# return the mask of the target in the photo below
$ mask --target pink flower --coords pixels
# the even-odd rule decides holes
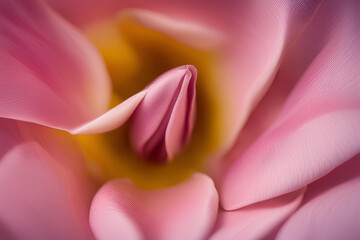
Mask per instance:
[[[0,239],[302,239],[356,239],[360,237],[360,177],[360,6],[357,0],[301,1],[194,1],[52,0],[44,1],[0,0]]]

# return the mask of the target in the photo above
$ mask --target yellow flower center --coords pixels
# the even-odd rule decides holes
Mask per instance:
[[[144,27],[132,18],[131,14],[124,14],[119,17],[93,25],[84,31],[102,55],[113,83],[113,93],[111,107],[115,106],[124,100],[143,89],[147,85],[164,72],[181,65],[192,64],[198,69],[197,90],[197,115],[193,134],[188,147],[171,162],[164,164],[156,164],[145,161],[137,156],[132,149],[129,142],[129,122],[111,132],[95,135],[82,135],[77,138],[84,152],[91,173],[101,182],[115,178],[130,178],[137,187],[145,189],[155,189],[169,186],[182,181],[195,171],[201,171],[205,162],[221,141],[218,127],[221,120],[221,108],[217,100],[213,69],[216,64],[216,51],[196,49],[179,42],[160,32]]]

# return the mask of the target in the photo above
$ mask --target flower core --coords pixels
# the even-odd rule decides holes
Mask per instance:
[[[180,79],[178,86],[183,86],[188,89],[187,93],[190,97],[184,102],[193,101],[192,92],[195,88],[195,79],[190,78],[197,74],[191,65],[195,66],[198,71],[198,76],[196,82],[196,122],[191,126],[194,121],[192,117],[178,113],[178,117],[188,122],[186,136],[171,138],[171,142],[181,140],[181,144],[177,143],[180,148],[171,148],[166,158],[162,157],[156,159],[173,159],[165,164],[155,164],[151,161],[143,161],[149,157],[154,159],[154,155],[142,152],[136,142],[132,137],[136,131],[136,119],[142,108],[141,104],[129,121],[117,129],[106,133],[94,135],[81,135],[77,137],[86,157],[91,174],[101,183],[110,179],[122,177],[130,178],[137,187],[144,189],[154,189],[166,187],[176,184],[186,179],[195,171],[201,171],[205,161],[217,147],[221,141],[218,127],[222,111],[216,95],[216,87],[214,79],[214,71],[216,63],[216,51],[212,49],[198,49],[180,42],[163,33],[144,26],[128,11],[115,18],[89,27],[85,32],[103,56],[113,83],[113,94],[111,108],[142,90],[159,76],[164,73],[179,66],[188,66],[189,70]],[[185,104],[187,110],[191,109],[192,104]],[[173,136],[178,130],[173,129]]]

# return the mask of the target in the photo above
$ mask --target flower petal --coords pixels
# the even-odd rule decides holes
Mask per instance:
[[[97,134],[105,132],[110,131],[119,127],[123,124],[129,119],[136,109],[145,96],[147,92],[145,89],[127,99],[98,117],[91,120],[78,127],[71,130],[70,132],[73,134]]]
[[[296,240],[301,239],[309,239],[309,238],[322,240],[323,239],[329,240],[336,239],[358,239],[360,235],[359,223],[360,221],[360,210],[359,206],[360,196],[360,155],[354,158],[325,177],[314,183],[309,186],[309,190],[304,197],[305,203],[284,225],[278,234],[277,239],[292,239]]]
[[[96,116],[106,110],[110,95],[110,82],[102,62],[94,48],[83,36],[40,1],[10,0],[4,0],[0,12],[0,63],[1,67],[0,76],[0,117],[27,121],[67,130],[77,126],[87,120]]]
[[[149,87],[146,95],[132,117],[131,140],[134,148],[139,155],[151,161],[162,162],[169,161],[186,146],[191,136],[194,124],[195,85],[197,72],[195,67],[187,65],[173,69],[159,76]]]
[[[210,240],[233,239],[263,239],[272,234],[275,229],[291,214],[295,211],[300,204],[302,200],[305,189],[303,189],[279,197],[255,204],[247,207],[232,211],[221,211],[219,215],[218,221],[215,232],[211,237]]]
[[[159,32],[166,33],[166,35],[192,48],[198,49],[205,50],[216,48],[220,45],[223,40],[223,36],[221,35],[219,31],[216,31],[208,26],[204,26],[195,22],[185,21],[179,21],[175,19],[165,15],[152,11],[140,9],[133,9],[129,10],[125,10],[121,15],[127,15],[131,18],[132,22],[139,25],[152,30]],[[125,17],[120,15],[119,17]]]
[[[67,137],[39,126],[5,119],[0,119],[0,126],[0,232],[11,239],[93,239],[88,220],[88,215],[90,204],[94,191],[86,175],[85,169],[78,152],[71,148]]]
[[[340,6],[335,2],[326,2],[320,8],[318,14],[313,20],[309,28],[308,34],[318,31],[328,37],[324,43],[318,47],[319,52],[295,87],[282,110],[275,123],[230,166],[223,181],[221,189],[222,204],[225,209],[235,209],[256,202],[275,197],[300,188],[325,175],[339,165],[358,153],[360,148],[360,127],[358,123],[360,119],[360,85],[357,77],[360,73],[358,66],[360,62],[359,25],[358,16],[352,11],[353,7],[351,2],[341,2]],[[333,16],[329,20],[328,16]]]
[[[170,188],[152,191],[146,191],[140,190],[135,187],[127,180],[120,179],[111,181],[101,188],[95,197],[92,203],[90,215],[90,224],[95,235],[99,240],[110,239],[117,239],[121,238],[128,239],[204,239],[209,233],[215,221],[218,208],[218,197],[212,181],[207,176],[200,174],[195,174],[189,179],[183,183]]]

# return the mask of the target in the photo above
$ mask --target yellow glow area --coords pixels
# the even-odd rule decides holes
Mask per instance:
[[[220,105],[217,100],[213,70],[215,65],[216,53],[209,51],[201,51],[185,45],[161,33],[140,26],[128,16],[117,20],[104,22],[87,29],[86,34],[101,53],[109,71],[114,87],[112,107],[141,90],[162,73],[180,65],[191,64],[198,69],[197,90],[197,114],[195,128],[189,145],[183,152],[174,158],[172,162],[164,164],[156,164],[144,161],[138,157],[131,147],[129,141],[129,123],[113,131],[97,135],[82,135],[77,137],[86,157],[87,162],[92,174],[101,182],[115,178],[130,178],[137,187],[145,189],[155,189],[169,186],[183,181],[195,171],[201,171],[205,161],[218,146],[221,141],[219,130],[221,111]]]

